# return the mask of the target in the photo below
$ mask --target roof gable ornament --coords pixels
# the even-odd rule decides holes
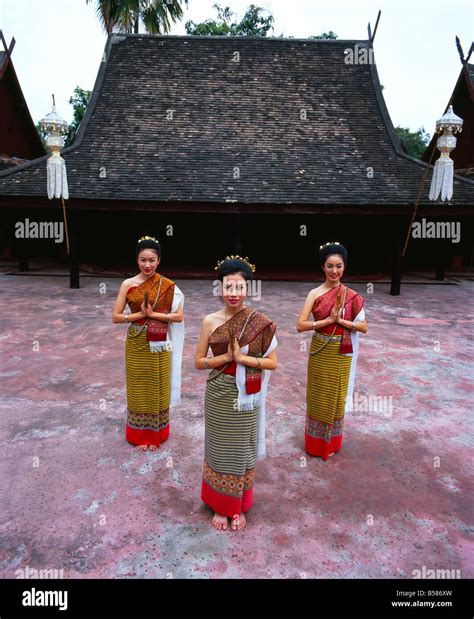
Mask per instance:
[[[13,49],[15,45],[15,40],[13,36],[9,47],[8,47],[2,31],[0,28],[0,41],[3,46],[5,54],[2,62],[0,68],[0,79],[5,72],[9,62],[11,61],[11,57]]]
[[[464,53],[461,44],[460,40],[458,36],[456,36],[455,39],[457,49],[461,62],[463,66],[467,64],[468,63],[472,53],[474,50],[474,42],[472,43],[471,44],[470,48],[466,57],[464,57]]]
[[[375,37],[379,22],[381,14],[381,10],[379,10],[378,13],[375,25],[374,31],[372,34],[371,27],[370,22],[369,22],[367,27],[368,31],[368,38],[371,44],[373,43]]]

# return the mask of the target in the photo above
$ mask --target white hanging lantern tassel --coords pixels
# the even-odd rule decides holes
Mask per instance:
[[[56,113],[54,94],[52,111],[39,122],[46,135],[46,144],[51,150],[51,155],[47,161],[47,193],[49,199],[57,198],[61,198],[63,213],[66,239],[67,252],[69,256],[69,237],[66,213],[65,201],[69,198],[65,160],[59,155],[64,145],[64,135],[67,130],[67,122]]]
[[[59,151],[56,151],[47,161],[47,190],[49,199],[62,197],[67,200],[69,196],[68,189],[67,178],[65,160],[59,155]]]
[[[62,197],[68,200],[68,187],[67,182],[66,167],[64,159],[60,156],[60,152],[64,145],[64,135],[67,130],[67,122],[58,115],[54,103],[54,95],[53,98],[53,107],[51,112],[40,121],[40,124],[46,133],[46,144],[51,150],[52,155],[47,161],[47,191],[49,199]]]
[[[437,147],[441,154],[439,158],[435,163],[429,196],[429,200],[437,200],[441,193],[441,201],[451,200],[453,193],[453,185],[454,163],[449,154],[456,146],[456,137],[452,134],[461,132],[462,128],[463,120],[454,114],[452,106],[450,105],[445,115],[437,121],[436,128],[438,133],[443,132],[437,141]]]

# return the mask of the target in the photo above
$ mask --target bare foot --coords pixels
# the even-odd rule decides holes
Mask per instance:
[[[152,444],[149,445],[149,449],[150,451],[154,451],[158,450],[159,446]]]
[[[144,444],[142,445],[138,445],[137,448],[139,451],[146,451],[148,449],[148,445]]]
[[[330,458],[332,456],[335,455],[335,452],[330,452],[329,455]]]
[[[232,530],[240,530],[244,528],[246,524],[246,520],[245,516],[242,512],[240,515],[234,515],[232,519],[231,526]]]
[[[214,527],[220,530],[226,530],[228,525],[228,518],[215,513],[213,518],[212,523]]]

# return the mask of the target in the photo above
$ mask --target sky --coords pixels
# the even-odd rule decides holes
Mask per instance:
[[[374,43],[374,54],[380,81],[384,88],[383,94],[393,123],[415,131],[422,126],[432,135],[436,120],[443,114],[462,67],[454,40],[458,34],[466,56],[473,38],[474,4],[471,0],[276,0],[264,2],[257,0],[189,0],[183,19],[172,27],[171,35],[186,35],[184,23],[189,19],[198,23],[217,16],[213,5],[229,6],[240,20],[248,6],[253,3],[271,13],[274,18],[274,34],[302,38],[333,30],[340,39],[367,39],[367,23],[371,23],[373,31],[379,8],[382,12]],[[32,117],[35,123],[51,111],[52,103],[51,93],[55,94],[57,112],[70,123],[73,112],[69,100],[76,86],[89,90],[93,89],[106,41],[106,36],[95,13],[95,0],[87,5],[86,0],[0,0],[0,25],[8,46],[13,36],[16,40],[12,60]],[[474,64],[474,52],[470,60]]]

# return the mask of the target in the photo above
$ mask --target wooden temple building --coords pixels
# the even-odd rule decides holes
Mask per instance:
[[[456,174],[464,176],[467,178],[474,179],[474,64],[467,63],[464,63],[453,91],[448,105],[452,105],[454,113],[463,119],[463,129],[461,133],[456,136],[457,140],[456,148],[452,151],[451,156],[454,162],[454,169]],[[435,147],[437,135],[433,137],[422,158],[423,161],[429,162],[433,152],[432,163],[435,163],[440,153]]]
[[[15,39],[12,39],[9,48],[0,29],[0,42],[3,49],[0,48],[0,171],[10,168],[46,155],[46,150],[42,142],[32,119],[11,59],[11,54],[15,45]]]
[[[278,272],[286,279],[319,273],[318,247],[331,239],[345,244],[349,253],[348,273],[369,277],[392,273],[394,295],[400,278],[400,254],[427,164],[406,155],[389,117],[374,62],[346,62],[348,49],[373,53],[371,40],[323,40],[245,37],[169,36],[134,34],[109,34],[89,105],[71,146],[61,152],[66,162],[69,188],[67,208],[72,250],[71,269],[76,272],[79,262],[133,270],[135,241],[143,234],[158,236],[163,247],[163,273],[208,273],[211,277],[216,260],[230,253],[241,253],[257,264],[259,276]],[[0,173],[0,207],[4,226],[9,232],[2,242],[0,253],[8,248],[27,270],[28,260],[41,255],[66,260],[65,247],[50,240],[19,241],[13,237],[15,222],[28,218],[33,221],[63,220],[60,199],[48,200],[46,190],[46,156],[41,156]],[[448,203],[428,201],[431,173],[429,169],[419,207],[419,218],[461,222],[462,241],[454,245],[450,240],[412,239],[402,269],[420,271],[451,268],[454,257],[462,268],[473,267],[472,249],[469,242],[474,206],[474,181],[455,175],[453,199]]]

